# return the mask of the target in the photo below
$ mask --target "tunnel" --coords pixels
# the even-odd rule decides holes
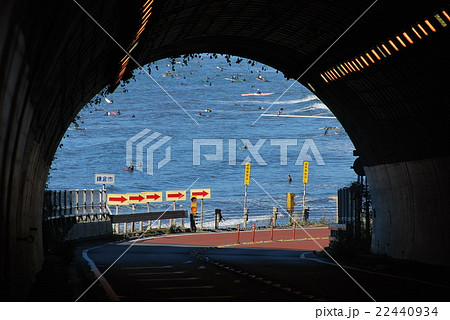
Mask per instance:
[[[66,130],[81,108],[103,89],[113,91],[132,76],[132,71],[138,67],[163,58],[202,52],[230,54],[255,60],[280,70],[288,78],[296,79],[320,98],[336,116],[347,132],[364,167],[373,201],[374,215],[372,252],[390,257],[439,265],[450,265],[450,246],[448,227],[450,223],[450,153],[449,143],[450,89],[447,79],[450,73],[450,3],[434,0],[417,2],[405,1],[267,0],[167,1],[153,0],[45,1],[5,0],[0,2],[0,236],[0,278],[3,297],[20,297],[26,294],[43,263],[42,210],[46,179],[53,157]]]

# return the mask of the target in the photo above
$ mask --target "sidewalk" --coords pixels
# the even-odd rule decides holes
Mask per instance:
[[[254,235],[252,231],[239,231],[223,232],[203,232],[184,234],[174,234],[163,236],[152,237],[139,240],[142,243],[205,246],[230,247],[234,246],[245,247],[275,249],[300,250],[314,251],[315,250],[321,250],[329,244],[329,238],[330,232],[328,227],[314,227],[316,228],[295,229],[295,235],[293,229],[273,229],[273,235],[271,230],[255,230]]]

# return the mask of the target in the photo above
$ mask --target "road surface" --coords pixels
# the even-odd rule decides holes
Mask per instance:
[[[254,244],[251,233],[241,233],[237,244],[237,233],[220,233],[171,235],[163,237],[155,237],[137,242],[112,243],[84,250],[84,258],[97,273],[95,277],[102,279],[93,286],[97,288],[101,285],[109,300],[120,301],[303,301],[448,301],[450,296],[450,285],[444,269],[437,268],[438,272],[426,275],[415,265],[410,268],[398,265],[368,265],[343,269],[323,257],[312,252],[328,244],[328,229],[318,228],[305,231],[296,230],[296,241],[291,241],[292,230],[276,230],[272,236],[268,230],[255,235]],[[90,295],[84,295],[79,301],[86,301]]]

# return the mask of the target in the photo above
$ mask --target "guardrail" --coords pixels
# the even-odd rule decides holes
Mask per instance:
[[[81,190],[58,190],[60,191],[51,190],[45,191],[44,200],[44,219],[53,218],[61,216],[96,214],[107,214],[106,203],[107,199],[106,194],[106,190],[94,190],[92,189],[88,190],[85,189]]]
[[[161,228],[161,220],[170,220],[170,226],[176,226],[176,219],[181,219],[182,221],[181,225],[184,226],[184,219],[188,216],[186,210],[171,210],[173,211],[154,212],[134,213],[130,214],[126,214],[110,215],[111,220],[113,228],[116,233],[141,232],[145,231],[151,227],[151,221],[158,221],[159,225],[158,227]]]
[[[364,241],[370,244],[371,234],[372,211],[371,207],[370,196],[366,179],[366,183],[364,183],[363,178],[359,177],[358,182],[354,182],[350,186],[342,188],[338,190],[338,223],[335,228],[332,229],[332,237],[339,240],[341,238],[348,242],[361,243]]]
[[[106,222],[103,233],[119,233],[142,232],[151,228],[168,228],[180,226],[182,229],[189,228],[189,219],[185,221],[188,216],[187,210],[172,210],[161,216],[163,208],[152,208],[160,211],[150,212],[148,205],[145,209],[138,205],[131,205],[119,214],[119,206],[108,207],[107,202],[107,195],[105,190],[82,189],[84,190],[63,190],[57,191],[51,190],[45,191],[44,208],[44,221],[51,221],[48,225],[52,228],[57,228],[64,230],[72,228],[90,230],[86,224],[93,223]],[[248,228],[241,228],[241,230],[251,229],[251,224],[255,223],[258,228],[272,226],[278,227],[292,225],[292,219],[305,222],[308,218],[303,217],[301,213],[294,212],[291,217],[276,207],[250,210],[248,217]],[[216,209],[211,211],[205,209],[203,217],[199,214],[196,218],[196,225],[201,229],[235,229],[238,224],[243,225],[243,216],[241,210]],[[332,208],[320,208],[321,210],[311,208],[308,222],[322,222],[326,223],[335,222],[336,214]],[[140,207],[146,213],[135,213]],[[84,237],[82,232],[75,232],[78,237]],[[171,212],[176,212],[180,216],[171,216]],[[90,237],[90,232],[86,232],[86,237]],[[220,217],[216,213],[220,211]],[[96,230],[95,235],[100,234]]]
[[[74,240],[82,238],[87,238],[110,234],[114,231],[116,233],[126,233],[140,231],[144,231],[151,226],[150,221],[158,220],[158,227],[161,228],[161,220],[169,220],[169,226],[176,226],[176,219],[182,219],[181,225],[184,226],[184,220],[187,216],[187,210],[177,210],[162,212],[155,212],[137,213],[127,214],[113,214],[107,204],[107,196],[105,190],[49,190],[45,192],[43,212],[44,223],[51,237],[67,240]]]

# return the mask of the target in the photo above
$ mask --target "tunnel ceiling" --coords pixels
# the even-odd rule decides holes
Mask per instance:
[[[29,69],[22,72],[31,82],[30,95],[35,111],[32,127],[39,142],[44,143],[49,162],[71,120],[90,99],[107,85],[114,89],[120,80],[126,80],[136,66],[132,60],[128,60],[118,44],[127,50],[142,65],[162,58],[189,53],[211,52],[232,54],[257,60],[278,69],[294,79],[306,72],[299,81],[312,90],[333,111],[345,128],[367,166],[448,155],[450,148],[445,147],[449,132],[447,127],[450,114],[448,104],[450,91],[447,80],[450,69],[450,20],[442,11],[450,12],[445,1],[379,1],[325,53],[321,56],[368,7],[372,5],[374,1],[334,0],[220,1],[161,1],[155,0],[109,1],[79,1],[85,12],[73,1],[50,1],[44,2],[14,1],[13,16],[18,21],[26,42],[26,49],[23,53],[29,62]],[[382,45],[390,46],[389,40],[394,41],[398,51],[391,45],[387,54]],[[427,36],[419,30],[418,23],[427,31]],[[436,31],[431,30],[424,20],[429,21]],[[410,37],[411,43],[405,38],[404,31]],[[100,28],[86,13],[99,23]],[[412,30],[419,31],[420,39]],[[361,56],[369,63],[366,67]],[[367,53],[375,60],[370,62]]]

